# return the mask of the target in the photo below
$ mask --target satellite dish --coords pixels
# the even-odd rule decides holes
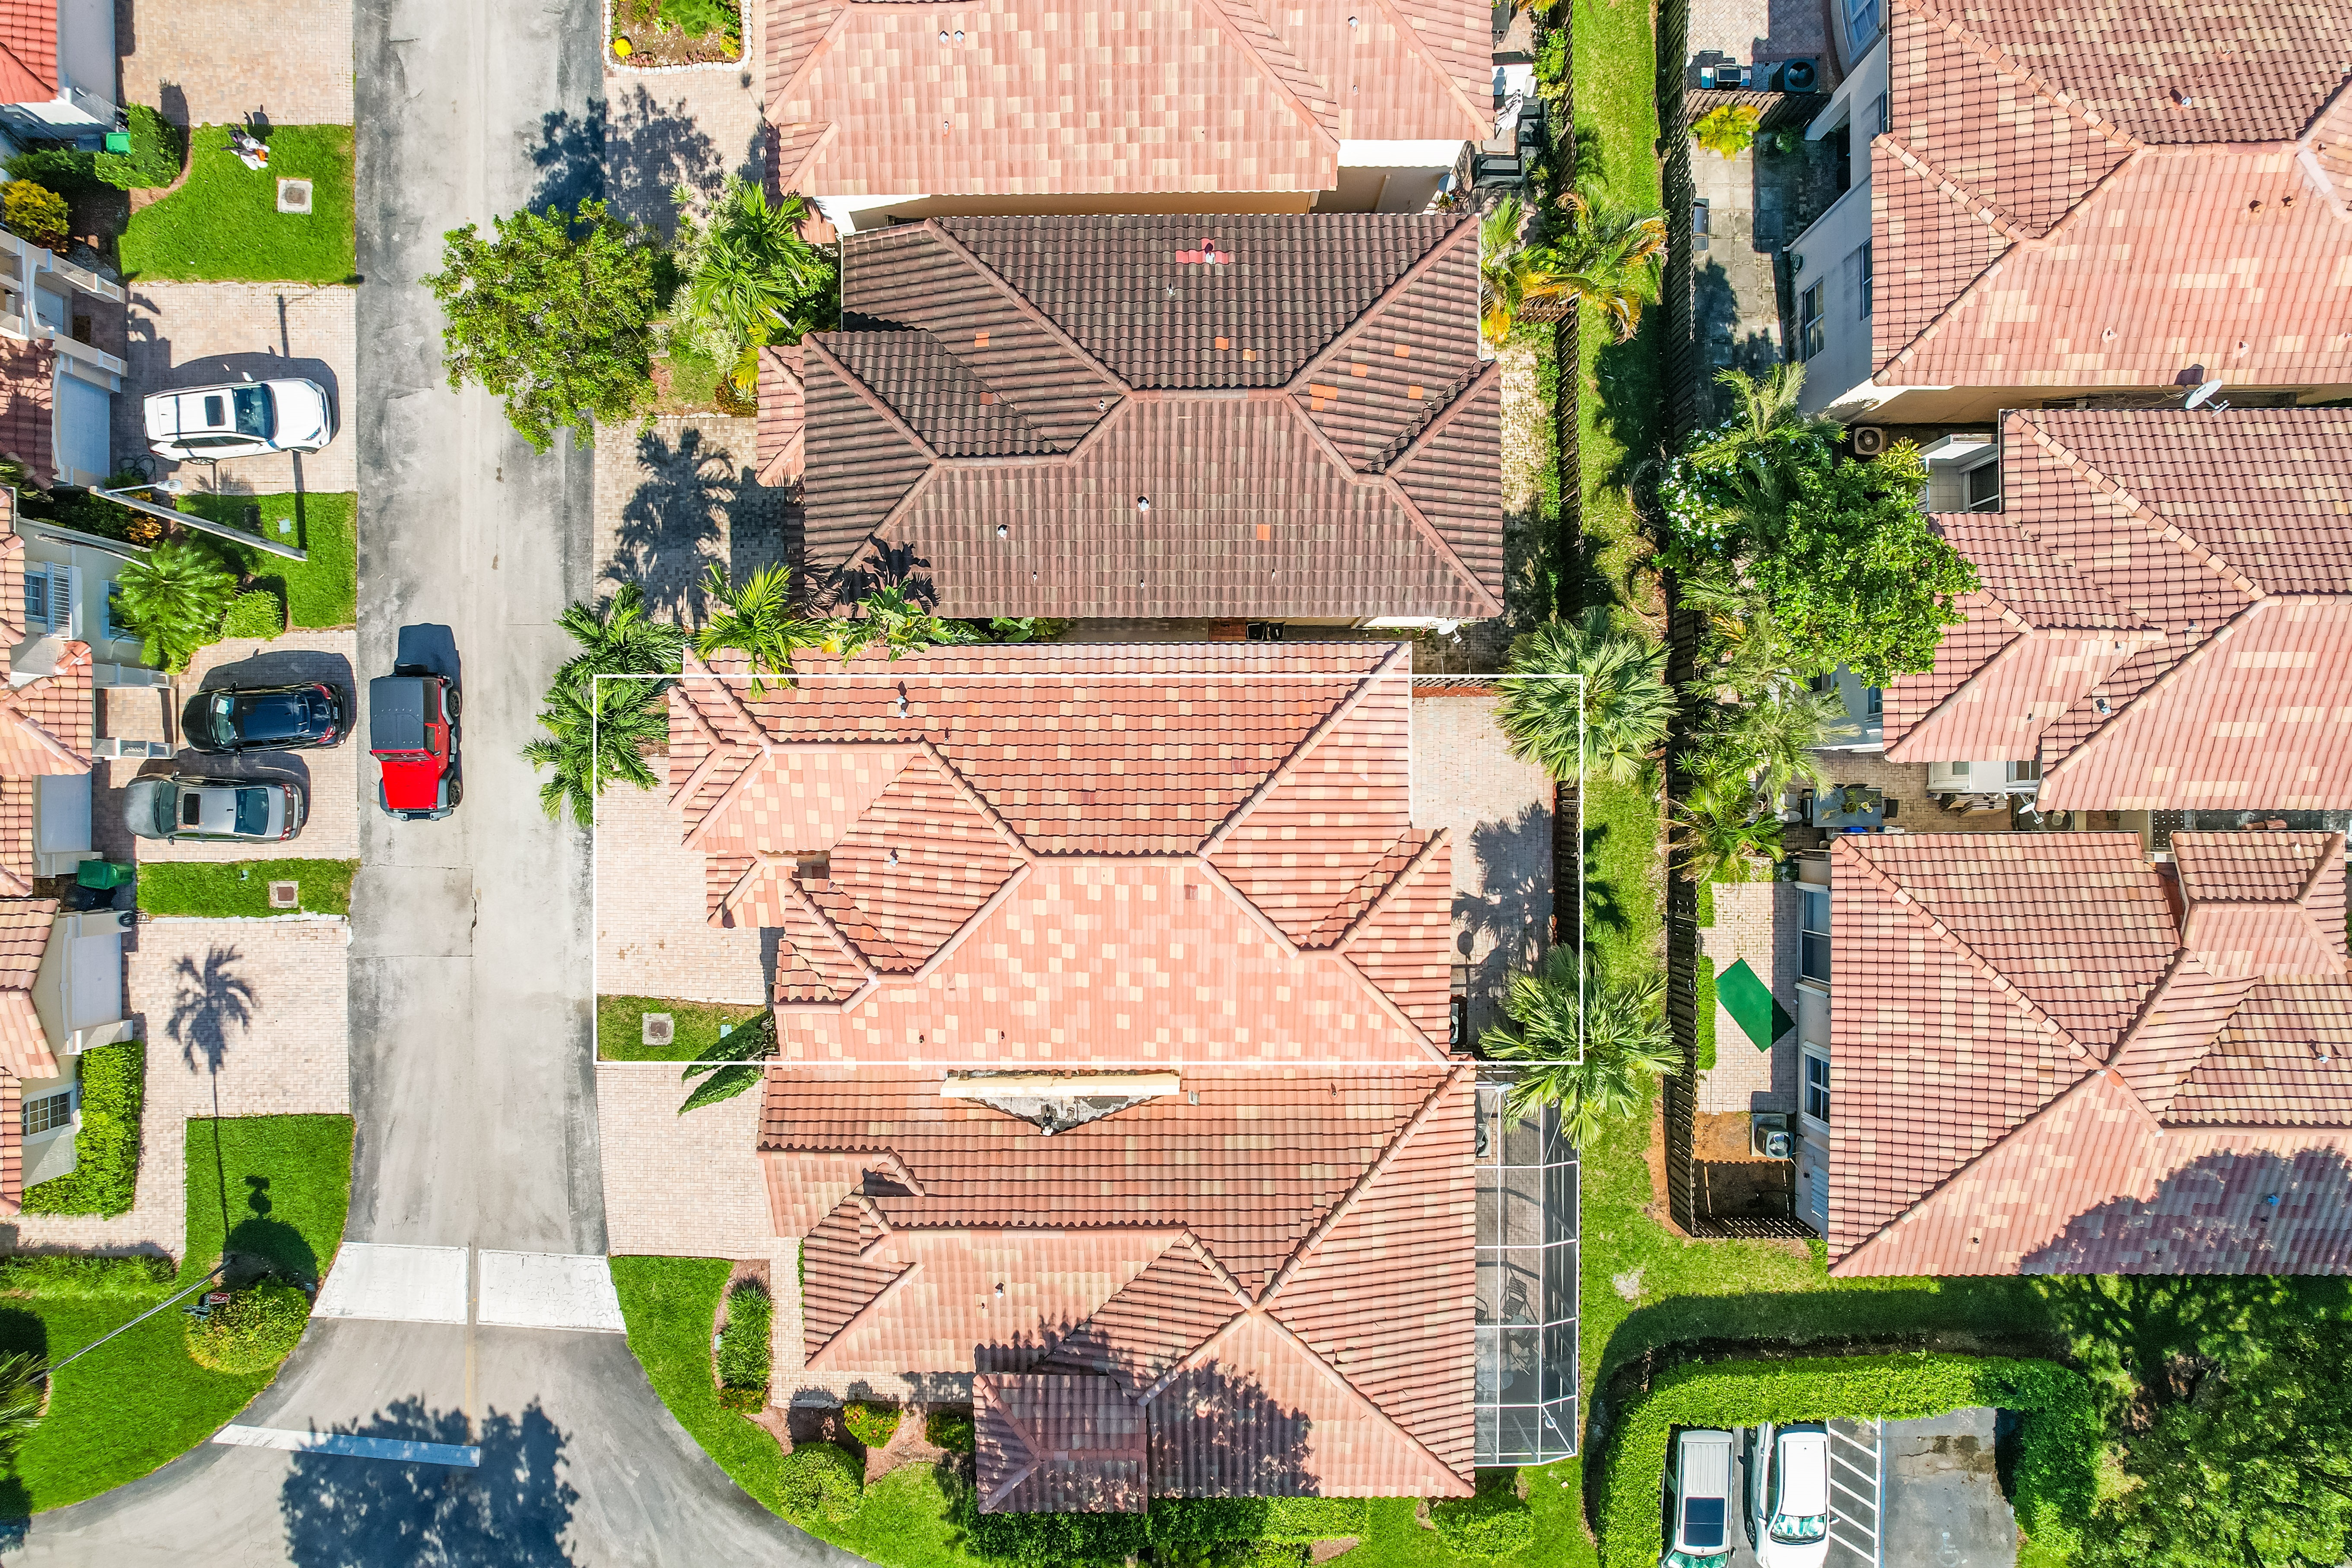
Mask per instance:
[[[2200,406],[2223,389],[2224,384],[2221,380],[2210,380],[2199,384],[2186,398],[2183,406],[2186,410]]]

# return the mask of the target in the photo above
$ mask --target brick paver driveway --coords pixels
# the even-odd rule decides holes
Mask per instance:
[[[355,740],[332,748],[210,756],[183,750],[173,763],[122,760],[103,763],[94,789],[93,828],[98,849],[109,858],[157,862],[226,862],[272,858],[352,859],[359,858],[357,770],[371,766]],[[299,836],[281,844],[133,840],[121,821],[121,791],[136,776],[174,772],[215,776],[289,778],[302,785],[310,798],[310,816]],[[354,673],[355,632],[349,630],[291,632],[273,640],[233,639],[206,647],[168,692],[156,692],[173,739],[179,739],[179,705],[198,689],[319,680],[340,688],[352,705],[365,700]],[[145,693],[110,693],[110,698],[145,698]],[[355,726],[360,715],[354,705],[346,713]],[[119,704],[110,702],[110,724]]]
[[[123,102],[160,107],[167,117],[183,125],[234,123],[257,113],[275,124],[352,123],[353,116],[352,5],[345,0],[274,0],[263,6],[247,0],[114,0]]]
[[[295,284],[132,282],[129,287],[127,374],[114,405],[113,437],[118,461],[149,452],[143,427],[143,399],[153,391],[240,380],[300,377],[320,384],[347,426],[355,367],[354,290]],[[258,495],[289,491],[349,492],[356,489],[356,437],[344,427],[323,451],[308,457],[283,454],[232,459],[215,468],[154,458],[157,479],[176,477],[197,489]]]

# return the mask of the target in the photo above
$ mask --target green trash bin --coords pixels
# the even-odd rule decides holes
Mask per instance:
[[[104,138],[104,151],[110,153],[125,154],[132,151],[131,137],[127,132],[108,132]]]
[[[111,889],[131,884],[136,868],[130,864],[94,859],[79,862],[77,881],[80,887],[101,890]]]

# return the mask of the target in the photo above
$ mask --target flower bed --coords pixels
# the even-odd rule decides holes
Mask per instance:
[[[625,69],[656,69],[736,63],[742,59],[742,17],[739,0],[612,0],[608,16],[608,59]]]

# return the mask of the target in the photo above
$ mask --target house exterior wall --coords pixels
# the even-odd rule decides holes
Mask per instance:
[[[70,1173],[78,1165],[75,1139],[80,1125],[80,1105],[77,1097],[70,1119],[45,1131],[21,1138],[21,1185],[26,1188]],[[51,1096],[78,1088],[79,1062],[68,1062],[58,1077],[20,1080],[18,1105],[26,1108]]]
[[[136,1030],[123,1017],[121,930],[112,910],[58,915],[31,994],[51,1047],[60,1058],[132,1037]]]
[[[1873,366],[1874,342],[1868,300],[1862,279],[1863,258],[1874,240],[1871,185],[1866,173],[1789,247],[1794,269],[1790,296],[1797,311],[1790,322],[1790,347],[1804,354],[1804,301],[1809,289],[1820,288],[1822,346],[1805,357],[1805,378],[1800,399],[1810,412],[1851,399],[1854,388],[1868,382]]]
[[[119,109],[114,98],[117,66],[114,0],[58,0],[58,46],[60,96],[101,130],[111,130]]]
[[[57,637],[88,642],[91,649],[97,684],[106,685],[105,666],[148,667],[142,638],[112,627],[107,610],[109,594],[124,563],[143,554],[137,547],[20,518],[17,531],[24,539],[27,571],[42,565],[66,568],[69,574],[69,622],[53,628]],[[42,628],[27,626],[28,639],[38,640]]]

